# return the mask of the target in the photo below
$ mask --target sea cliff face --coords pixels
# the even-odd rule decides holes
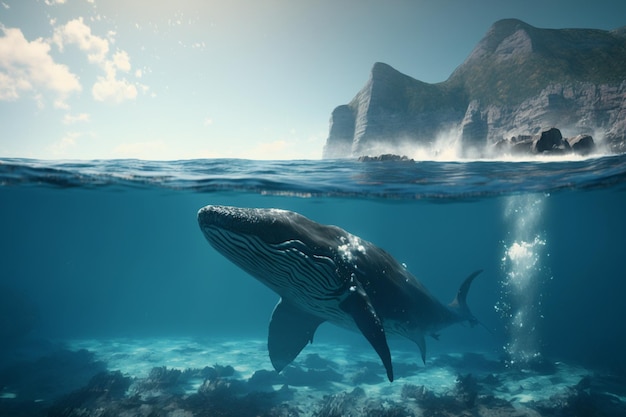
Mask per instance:
[[[432,147],[443,131],[454,135],[461,154],[467,156],[491,156],[503,149],[495,144],[521,136],[532,136],[553,127],[559,128],[565,136],[590,135],[604,148],[613,152],[626,152],[626,28],[609,31],[585,29],[539,29],[518,20],[507,19],[495,23],[465,61],[444,83],[430,84],[413,79],[382,63],[374,64],[368,82],[347,105],[338,106],[331,115],[329,136],[324,148],[324,158],[354,157],[387,153],[410,153],[412,149]]]

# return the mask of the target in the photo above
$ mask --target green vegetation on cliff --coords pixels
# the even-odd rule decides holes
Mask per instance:
[[[548,85],[587,82],[595,84],[610,84],[619,83],[626,79],[626,37],[624,28],[612,31],[589,29],[539,29],[513,18],[496,22],[467,59],[451,76],[445,83],[453,87],[464,89],[470,98],[479,100],[485,104],[509,105],[518,103],[537,94]]]

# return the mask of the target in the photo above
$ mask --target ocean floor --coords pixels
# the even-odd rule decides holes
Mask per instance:
[[[352,346],[317,343],[307,346],[294,363],[278,374],[271,369],[265,340],[207,340],[183,338],[165,339],[120,339],[74,340],[29,347],[18,352],[16,357],[0,363],[0,416],[157,416],[180,417],[203,416],[287,416],[291,417],[362,416],[626,416],[626,375],[613,375],[562,362],[543,361],[525,369],[507,366],[499,359],[482,353],[443,354],[429,358],[426,366],[421,364],[416,351],[393,351],[395,381],[391,384],[386,378],[384,368],[371,348],[356,352]]]

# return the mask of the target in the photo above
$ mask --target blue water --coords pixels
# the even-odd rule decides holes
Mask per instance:
[[[197,210],[208,203],[248,207],[276,207],[296,211],[318,222],[341,227],[387,250],[410,270],[440,301],[452,301],[461,281],[475,269],[485,270],[469,290],[468,305],[484,325],[475,328],[456,326],[443,330],[439,341],[428,340],[428,356],[444,352],[491,352],[513,365],[537,360],[568,361],[625,375],[626,318],[626,154],[574,161],[500,162],[402,162],[202,160],[163,162],[120,160],[64,162],[0,158],[0,292],[0,350],[7,353],[26,341],[121,337],[244,337],[264,339],[277,296],[217,253],[203,238],[196,221]],[[323,324],[315,338],[321,343],[361,343],[357,335]],[[394,341],[394,346],[413,348],[408,342]]]

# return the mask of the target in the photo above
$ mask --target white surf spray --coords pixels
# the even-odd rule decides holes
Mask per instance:
[[[541,344],[539,328],[542,318],[542,292],[547,275],[542,261],[546,244],[546,238],[541,226],[541,219],[548,195],[526,194],[509,196],[506,200],[504,213],[505,219],[509,224],[509,234],[508,241],[504,243],[504,254],[501,260],[501,266],[504,277],[501,282],[501,297],[494,307],[503,319],[508,338],[504,348],[509,365],[525,367],[541,360]]]
[[[474,147],[463,146],[462,131],[461,125],[450,125],[439,130],[433,138],[418,141],[414,138],[397,139],[392,141],[380,140],[376,145],[371,145],[366,155],[371,156],[390,154],[406,156],[416,161],[459,162],[487,161],[508,162],[565,162],[578,161],[606,156],[611,154],[602,132],[594,132],[593,136],[597,148],[590,154],[584,156],[574,152],[560,154],[556,153],[543,153],[536,154],[531,152],[525,153],[511,153],[503,150],[499,150],[492,144],[485,143]],[[577,135],[573,133],[567,136],[572,137]]]

